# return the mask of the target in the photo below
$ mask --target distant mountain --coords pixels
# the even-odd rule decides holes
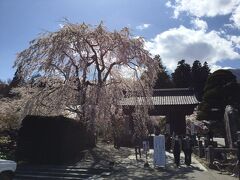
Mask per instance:
[[[235,75],[238,83],[240,83],[240,69],[227,69],[230,71]]]

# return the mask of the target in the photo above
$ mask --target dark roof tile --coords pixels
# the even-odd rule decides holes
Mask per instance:
[[[154,92],[154,96],[152,97],[133,97],[125,98],[120,101],[120,105],[126,106],[145,105],[194,105],[199,104],[199,102],[196,98],[194,94],[193,90],[184,88],[185,89],[163,89],[155,90]]]

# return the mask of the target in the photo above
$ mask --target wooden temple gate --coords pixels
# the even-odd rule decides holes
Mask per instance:
[[[120,103],[123,107],[123,109],[128,109],[124,111],[128,114],[134,111],[134,106],[142,105],[153,105],[154,107],[155,108],[149,110],[149,115],[152,116],[166,116],[167,122],[165,123],[169,123],[170,127],[170,133],[172,134],[173,132],[178,135],[182,135],[186,134],[186,121],[185,116],[193,113],[194,109],[199,103],[199,101],[197,100],[193,90],[191,89],[185,88],[181,88],[175,89],[158,89],[154,90],[154,93],[150,100],[149,104],[144,101],[143,98],[145,97],[136,97],[126,98]]]

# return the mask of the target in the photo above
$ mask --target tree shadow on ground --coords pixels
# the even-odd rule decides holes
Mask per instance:
[[[103,144],[98,144],[96,148],[89,150],[88,151],[82,161],[77,164],[82,167],[93,168],[108,169],[112,172],[110,176],[106,178],[113,179],[171,179],[194,179],[194,177],[190,175],[195,172],[199,172],[204,171],[196,166],[193,161],[193,166],[187,166],[183,165],[179,168],[175,167],[173,157],[167,156],[168,162],[165,168],[161,168],[155,167],[154,168],[151,155],[149,158],[150,167],[144,169],[145,156],[138,160],[135,159],[135,153],[134,148],[126,148],[114,149],[113,145],[107,144],[101,143]],[[180,163],[183,164],[183,162]]]
[[[132,153],[130,149],[129,151],[129,148],[123,148],[115,149],[113,146],[113,145],[101,143],[99,143],[95,148],[87,150],[84,156],[76,165],[83,166],[90,168],[108,168],[112,169],[116,164],[118,160],[122,158],[126,158]]]
[[[108,179],[142,179],[146,180],[165,179],[196,179],[194,173],[200,173],[200,177],[203,170],[197,166],[195,161],[192,166],[188,166],[182,165],[178,169],[174,164],[173,157],[167,154],[167,164],[164,168],[162,167],[154,167],[152,154],[149,154],[148,162],[150,166],[147,168],[143,167],[146,160],[144,154],[141,159],[136,160],[135,156],[135,152],[134,148],[125,148],[116,149],[110,144],[103,144],[98,144],[95,148],[84,151],[81,160],[69,166],[63,166],[62,168],[70,169],[73,168],[85,168],[89,174],[97,174],[101,177]],[[183,161],[180,162],[183,164]]]
[[[193,166],[176,168],[170,167],[168,164],[167,166],[163,168],[159,168],[152,166],[148,167],[150,168],[145,168],[143,167],[143,163],[139,164],[140,163],[135,163],[137,164],[133,165],[130,167],[123,164],[115,171],[114,172],[112,176],[112,179],[145,179],[149,180],[160,179],[194,179],[194,177],[190,177],[189,174],[189,173],[193,173],[196,171],[204,171],[199,168]]]

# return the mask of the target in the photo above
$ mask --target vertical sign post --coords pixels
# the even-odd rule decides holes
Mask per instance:
[[[145,165],[144,163],[144,167],[149,167],[148,161],[148,157],[149,145],[149,141],[143,141],[143,150],[145,154],[146,160]]]
[[[145,154],[149,151],[149,141],[143,141],[143,150]]]
[[[165,167],[166,163],[165,147],[165,139],[164,135],[160,135],[158,136],[154,136],[154,166],[161,166]]]

